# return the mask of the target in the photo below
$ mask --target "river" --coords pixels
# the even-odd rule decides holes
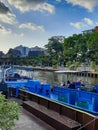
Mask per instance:
[[[61,74],[55,73],[57,72],[42,71],[35,70],[34,72],[32,71],[26,71],[22,72],[24,73],[28,76],[34,79],[39,80],[40,80],[41,83],[48,83],[52,85],[50,86],[57,85],[59,86],[60,84],[65,82],[66,84],[67,80],[70,80],[72,82],[80,80],[86,85],[88,86],[86,87],[90,87],[96,84],[98,84],[98,78],[94,78],[79,76],[73,75]]]

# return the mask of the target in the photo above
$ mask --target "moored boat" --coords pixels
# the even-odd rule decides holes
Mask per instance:
[[[43,84],[38,80],[34,80],[27,77],[25,78],[22,77],[17,73],[11,70],[13,69],[10,68],[5,71],[3,69],[3,74],[2,78],[4,78],[4,82],[2,82],[0,89],[2,92],[4,87],[5,86],[6,86],[8,91],[8,96],[13,96],[18,97],[18,93],[19,89],[22,89],[27,91],[28,92],[34,93],[39,95],[44,96],[44,97],[52,100],[74,108],[88,112],[94,114],[94,115],[98,115],[98,94],[93,92],[82,91],[77,88],[80,88],[81,86],[80,82],[75,82],[75,87],[74,89],[70,88],[68,88],[61,86],[53,86],[52,90],[51,87],[51,85],[47,83],[48,84]],[[16,74],[16,78],[15,76]],[[9,77],[10,75],[10,79]],[[9,70],[11,71],[8,71]],[[4,84],[5,82],[5,85]]]
[[[64,86],[53,86],[52,90],[51,87],[51,85],[47,83],[46,84],[42,84],[39,80],[29,79],[19,79],[17,80],[7,80],[4,82],[7,86],[8,92],[8,96],[13,96],[17,98],[23,98],[23,100],[33,100],[37,102],[38,104],[45,105],[48,109],[52,107],[53,110],[54,110],[58,111],[59,108],[59,114],[60,113],[68,113],[67,116],[74,113],[74,120],[76,120],[82,124],[84,122],[88,123],[88,121],[91,125],[92,121],[94,121],[94,123],[92,127],[95,129],[93,130],[97,130],[95,125],[97,121],[96,121],[98,114],[98,94],[93,92],[82,91],[76,88],[80,88],[81,87],[76,85],[80,85],[76,82],[76,84],[75,89],[63,87]],[[83,115],[83,120],[81,121],[77,120]],[[85,121],[84,117],[88,119]],[[88,117],[92,119],[89,121]],[[53,106],[55,107],[57,107],[58,108],[53,108]],[[54,105],[52,106],[51,107],[51,104]],[[67,110],[66,111],[66,112],[63,111]],[[89,130],[91,129],[86,129]],[[70,110],[70,114],[69,112]]]

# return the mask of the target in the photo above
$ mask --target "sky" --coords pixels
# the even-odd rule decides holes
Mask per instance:
[[[6,54],[9,49],[9,48],[13,48],[17,46],[22,45],[30,48],[35,46],[44,47],[44,45],[48,44],[48,39],[52,37],[53,36],[62,36],[60,35],[67,37],[74,35],[72,34],[77,34],[82,33],[82,31],[94,28],[96,26],[98,26],[98,0],[0,0],[0,51],[2,51]]]

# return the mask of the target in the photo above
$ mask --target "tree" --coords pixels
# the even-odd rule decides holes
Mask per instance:
[[[87,45],[87,42],[91,34],[92,36],[91,32],[90,34],[86,33],[88,34],[74,34],[74,35],[69,37],[64,40],[64,45],[63,43],[64,51],[64,56],[66,60],[67,61],[71,61],[72,63],[75,62],[82,62],[80,63],[86,62],[84,61],[88,59],[88,51],[89,49]]]
[[[18,113],[20,109],[20,106],[15,102],[10,101],[6,99],[5,100],[5,96],[1,94],[0,95],[0,130],[11,130],[12,126],[16,125],[14,123],[15,118],[17,121],[19,118],[19,114]]]
[[[90,61],[92,61],[96,63],[98,63],[98,33],[94,32],[95,33],[92,33],[89,37],[87,41],[88,51],[89,49],[88,55],[90,59]]]
[[[64,57],[66,62],[72,62],[73,64],[73,60],[76,60],[77,56],[76,41],[77,43],[77,35],[72,35],[74,36],[71,36],[67,38],[65,38],[63,45],[64,50],[63,54],[64,52]]]
[[[45,45],[46,48],[48,53],[51,60],[52,61],[56,60],[56,62],[60,63],[60,58],[63,52],[63,44],[62,44],[64,41],[64,36],[55,36],[51,37],[49,40],[48,38],[49,41],[47,45]]]

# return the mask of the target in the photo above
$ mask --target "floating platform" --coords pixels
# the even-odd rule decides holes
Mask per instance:
[[[64,125],[65,123],[64,130],[73,130],[77,129],[82,130],[80,129],[89,130],[98,130],[98,120],[97,116],[95,116],[87,112],[71,107],[67,105],[62,104],[56,101],[54,101],[50,99],[40,95],[33,93],[23,90],[20,89],[19,92],[19,98],[25,101],[25,100],[27,101],[23,103],[23,107],[30,112],[34,114],[35,113],[35,115],[39,117],[40,115],[40,114],[37,113],[40,113],[40,111],[44,109],[50,112],[50,113],[54,112],[52,113],[58,113],[58,118],[62,118],[60,116],[65,117],[62,119],[68,119],[71,124],[72,122],[72,125],[70,126],[64,122],[63,121]],[[50,125],[57,129],[56,124],[54,127],[55,122],[54,124],[53,122],[53,119],[55,114],[52,114],[53,117],[52,118],[50,114],[48,115],[50,115],[49,119]],[[49,118],[45,115],[45,112],[41,112],[41,118],[40,116],[40,118],[45,120],[48,123],[47,119]],[[72,127],[75,122],[79,128],[72,128]],[[59,128],[60,128],[59,125],[61,125],[62,123],[58,125],[58,127]],[[38,112],[38,108],[40,108],[39,112]],[[63,129],[63,125],[62,125],[62,129]],[[56,123],[58,120],[57,118],[57,120]],[[34,109],[34,113],[33,112]],[[45,118],[46,117],[48,118]],[[59,130],[61,129],[58,129]]]

